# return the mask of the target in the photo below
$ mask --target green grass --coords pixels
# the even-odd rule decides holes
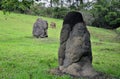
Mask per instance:
[[[58,65],[57,55],[59,46],[59,40],[60,32],[62,24],[63,21],[61,20],[50,18],[42,17],[43,19],[48,21],[49,25],[51,21],[56,22],[58,28],[54,29],[49,28],[48,31],[48,38],[40,39],[41,38],[37,39],[32,37],[32,32],[33,24],[38,17],[39,16],[34,16],[11,13],[10,15],[7,15],[7,20],[5,20],[5,16],[6,17],[0,10],[0,79],[70,79],[70,77],[68,76],[64,76],[60,77],[58,76],[52,75],[47,72],[49,69],[57,67]],[[107,74],[109,74],[113,76],[120,77],[120,42],[119,38],[117,38],[120,32],[120,29],[117,30],[117,32],[114,30],[107,30],[99,28],[92,27],[88,27],[89,31],[90,31],[92,44],[93,60],[93,66],[96,70],[97,71],[103,72]]]

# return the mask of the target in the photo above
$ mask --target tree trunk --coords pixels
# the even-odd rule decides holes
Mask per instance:
[[[53,7],[52,2],[53,4],[53,0],[50,0],[50,4],[52,8]]]
[[[78,8],[79,6],[79,0],[76,0],[77,6]]]
[[[80,0],[80,4],[84,5],[83,4],[83,0]]]
[[[64,4],[63,0],[61,0],[61,7],[63,7],[63,2]]]

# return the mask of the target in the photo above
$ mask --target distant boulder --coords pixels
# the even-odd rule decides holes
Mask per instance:
[[[47,31],[48,29],[48,22],[44,20],[43,20],[40,18],[38,18],[34,24],[33,27],[33,32],[32,33],[34,37],[39,38],[39,37],[42,38],[48,37]]]
[[[50,25],[51,28],[56,28],[56,23],[55,22],[51,22]]]

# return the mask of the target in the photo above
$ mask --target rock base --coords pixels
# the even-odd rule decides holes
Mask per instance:
[[[50,74],[60,76],[68,75],[73,79],[118,79],[120,78],[116,78],[111,76],[104,73],[99,72],[95,72],[98,73],[92,77],[84,76],[77,76],[65,73],[60,70],[58,69],[60,68],[53,68],[55,69],[50,69],[49,72]]]

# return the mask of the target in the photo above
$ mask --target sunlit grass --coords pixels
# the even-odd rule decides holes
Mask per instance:
[[[58,56],[57,56],[59,45],[59,40],[60,32],[62,24],[62,20],[54,19],[53,18],[41,17],[42,18],[45,20],[47,20],[49,24],[53,21],[54,22],[56,22],[58,28],[54,29],[49,28],[48,31],[48,38],[42,39],[37,39],[32,37],[32,30],[33,24],[36,20],[38,17],[39,16],[34,16],[18,14],[11,13],[10,15],[7,15],[7,19],[6,21],[5,17],[1,11],[0,14],[0,79],[47,79],[70,79],[70,77],[68,76],[63,76],[61,77],[52,75],[48,73],[49,68],[50,69],[58,66],[58,59],[57,61]],[[113,30],[107,30],[99,28],[92,27],[88,27],[89,31],[90,31],[92,44],[93,58],[93,67],[98,71],[113,75],[119,77],[120,75],[120,70],[119,72],[120,66],[120,44],[115,38],[119,35]]]

